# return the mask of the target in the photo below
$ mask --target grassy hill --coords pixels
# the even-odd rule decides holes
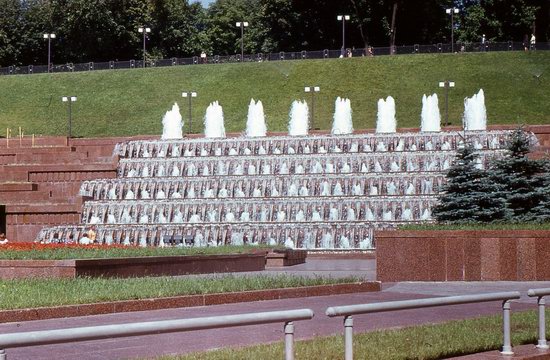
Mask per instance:
[[[321,86],[321,92],[316,95],[315,107],[316,125],[327,130],[331,125],[335,98],[339,96],[351,98],[355,128],[374,128],[378,99],[390,95],[396,99],[398,127],[416,127],[420,125],[421,98],[423,94],[438,93],[442,115],[444,111],[444,94],[437,82],[448,79],[456,82],[456,87],[450,90],[449,103],[450,120],[456,125],[461,123],[464,97],[471,96],[481,88],[485,91],[489,124],[537,124],[550,123],[550,52],[494,52],[490,53],[389,56],[366,58],[285,61],[237,64],[226,64],[75,73],[5,76],[0,77],[0,134],[9,126],[15,135],[19,126],[23,127],[25,134],[66,134],[67,104],[61,102],[61,95],[77,95],[79,100],[73,104],[73,134],[77,136],[101,136],[151,134],[161,134],[161,117],[177,101],[187,122],[187,102],[181,98],[181,92],[192,89],[199,93],[193,104],[193,131],[203,132],[202,118],[209,103],[217,99],[224,108],[226,129],[229,133],[244,131],[248,104],[251,98],[263,100],[269,131],[286,131],[290,106],[294,99],[310,99],[310,95],[304,93],[304,86]]]

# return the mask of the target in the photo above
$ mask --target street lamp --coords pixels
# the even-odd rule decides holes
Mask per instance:
[[[77,97],[76,96],[72,96],[68,97],[69,96],[63,96],[62,99],[63,102],[67,102],[68,104],[68,138],[69,140],[72,136],[72,103],[77,101]]]
[[[456,82],[447,80],[443,82],[439,82],[439,87],[441,88],[445,88],[445,123],[442,125],[446,126],[450,125],[449,119],[448,116],[448,98],[449,88],[451,88],[455,87],[455,83]]]
[[[454,53],[454,14],[458,14],[459,13],[459,9],[454,7],[452,8],[450,8],[446,9],[446,13],[450,15],[451,17],[451,52]]]
[[[341,55],[344,56],[345,56],[345,21],[350,20],[350,15],[338,15],[337,18],[338,21],[342,21],[342,48]]]
[[[249,26],[249,23],[245,21],[243,22],[236,22],[236,27],[240,27],[241,31],[241,63],[244,59],[244,28]]]
[[[145,69],[146,65],[146,40],[147,34],[151,32],[151,29],[148,27],[139,27],[138,30],[138,32],[143,34],[143,66]]]
[[[316,86],[312,87],[305,87],[304,90],[307,94],[311,92],[312,96],[311,103],[311,120],[309,126],[309,130],[317,130],[320,128],[314,128],[314,107],[315,101],[314,103],[315,97],[315,93],[320,92],[320,87]]]
[[[44,39],[48,39],[48,60],[47,58],[48,72],[52,71],[51,70],[51,65],[50,67],[51,61],[50,62],[51,56],[51,39],[55,39],[56,38],[56,34],[52,33],[47,33],[43,34],[43,36]]]
[[[182,92],[182,97],[187,98],[188,98],[189,121],[188,131],[188,135],[192,133],[191,125],[192,119],[192,98],[193,98],[197,97],[197,93],[192,91],[190,92]]]

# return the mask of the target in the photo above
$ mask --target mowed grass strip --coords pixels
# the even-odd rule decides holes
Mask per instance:
[[[285,288],[359,282],[359,278],[351,277],[338,279],[318,277],[310,278],[284,275],[270,276],[246,276],[220,275],[204,278],[166,277],[132,278],[121,279],[111,278],[42,279],[0,280],[0,309],[5,310],[103,302],[123,300],[129,300],[189,295],[234,292],[269,289]]]
[[[377,331],[354,335],[354,356],[358,359],[389,360],[400,359],[438,359],[474,353],[500,349],[502,345],[502,321],[500,315],[473,319],[446,322],[441,324],[426,325],[389,330]],[[278,360],[282,358],[284,353],[284,345],[281,341],[274,344],[269,344],[236,349],[225,349],[179,356],[165,356],[158,358],[164,360],[208,360],[249,359]],[[296,359],[314,359],[321,360],[344,359],[344,343],[343,336],[333,336],[331,337],[318,337],[311,340],[296,342],[295,347]],[[536,344],[537,319],[535,311],[528,311],[512,314],[512,345]],[[296,322],[295,327],[295,333],[299,336],[301,322]],[[335,318],[334,321],[341,323],[341,318]]]
[[[378,99],[392,95],[396,100],[398,127],[416,127],[420,125],[421,102],[422,94],[439,94],[440,111],[444,113],[444,90],[437,86],[440,81],[453,80],[457,86],[449,91],[449,118],[453,125],[461,125],[464,97],[470,97],[482,88],[485,92],[489,124],[550,124],[550,102],[546,100],[550,89],[550,81],[544,76],[538,78],[534,75],[550,74],[550,51],[528,52],[520,51],[461,54],[425,54],[337,59],[280,61],[256,63],[199,65],[141,69],[7,76],[0,77],[0,123],[4,129],[9,126],[16,135],[20,125],[25,134],[65,135],[67,127],[67,104],[61,101],[61,96],[77,96],[78,100],[72,105],[73,135],[89,137],[104,136],[121,136],[162,133],[161,118],[174,102],[179,102],[185,123],[188,116],[187,102],[181,97],[182,91],[196,90],[198,97],[192,100],[193,132],[203,133],[202,119],[209,103],[218,99],[224,110],[226,131],[231,132],[244,132],[248,107],[251,98],[262,100],[265,110],[268,129],[272,131],[287,131],[289,110],[293,100],[304,99],[311,101],[311,94],[304,93],[304,86],[320,86],[321,92],[315,95],[315,126],[325,130],[331,128],[336,96],[351,98],[354,126],[357,130],[375,127]]]
[[[169,247],[165,248],[153,247],[142,248],[138,247],[110,246],[85,246],[71,245],[67,246],[61,245],[14,243],[13,245],[8,245],[0,246],[0,260],[55,260],[78,259],[114,258],[131,257],[172,256],[200,256],[217,255],[240,254],[249,253],[257,251],[271,251],[274,247],[261,245],[257,246],[235,246],[205,247]]]
[[[479,224],[429,224],[421,225],[417,224],[405,225],[399,227],[399,230],[412,230],[427,231],[450,230],[458,230],[462,231],[477,230],[500,230],[504,231],[515,230],[550,230],[550,221],[545,223],[501,223]]]

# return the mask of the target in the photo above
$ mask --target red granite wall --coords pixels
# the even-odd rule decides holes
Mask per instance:
[[[377,280],[386,282],[403,281],[534,281],[550,280],[550,231],[521,230],[517,231],[382,231],[376,233]]]
[[[255,271],[265,270],[266,252],[258,252],[251,254],[217,255],[205,256],[180,256],[102,259],[64,260],[0,260],[0,279],[9,279],[34,277],[47,278],[51,277],[72,278],[79,276],[102,277],[117,277],[122,278],[152,276],[167,276],[191,274]]]

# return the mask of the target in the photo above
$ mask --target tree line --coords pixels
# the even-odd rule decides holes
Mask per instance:
[[[355,47],[449,43],[451,36],[451,20],[445,9],[457,8],[459,12],[453,15],[455,42],[479,42],[484,33],[488,41],[520,41],[534,33],[539,41],[547,41],[550,37],[550,2],[537,0],[338,0],[217,0],[205,9],[199,3],[186,0],[0,0],[0,66],[36,64],[45,64],[48,45],[42,34],[55,33],[57,38],[51,40],[53,63],[142,59],[142,34],[138,33],[138,28],[144,26],[152,28],[147,40],[147,57],[152,58],[188,57],[205,53],[209,55],[227,55],[240,53],[241,33],[235,22],[246,21],[250,25],[245,29],[244,52],[249,53],[333,49],[342,47],[342,22],[337,20],[337,15],[350,15],[350,20],[346,22],[346,47]]]

